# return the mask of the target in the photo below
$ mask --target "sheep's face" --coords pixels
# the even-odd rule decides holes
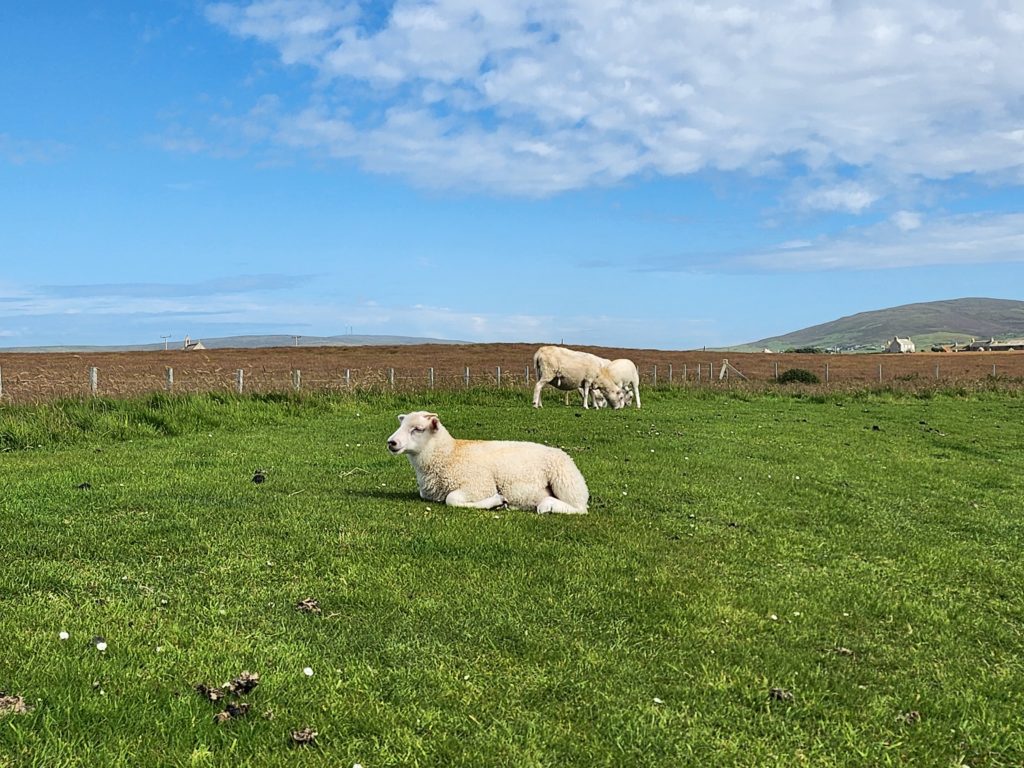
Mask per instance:
[[[603,391],[599,389],[594,389],[594,403],[597,408],[605,408],[609,406],[609,400],[605,395]],[[615,406],[617,408],[621,408],[632,404],[633,397],[631,390],[621,390],[622,396],[621,405]]]
[[[386,444],[389,451],[396,455],[404,453],[418,454],[441,425],[436,414],[424,411],[413,412],[413,413],[398,415],[400,426],[388,439]]]
[[[609,387],[601,387],[595,390],[595,402],[597,402],[597,394],[600,393],[602,403],[597,407],[605,407],[610,404],[615,409],[622,409],[626,403],[626,396],[622,388],[615,386]]]

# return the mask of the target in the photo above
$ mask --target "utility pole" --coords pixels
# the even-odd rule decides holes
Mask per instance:
[[[299,335],[293,335],[294,342],[294,346],[298,347],[299,345],[299,339],[302,337]]]
[[[170,337],[170,335],[160,335],[163,340],[164,347],[164,351],[168,351],[168,340]]]

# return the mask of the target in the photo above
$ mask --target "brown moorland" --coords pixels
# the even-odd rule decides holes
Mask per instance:
[[[244,392],[288,391],[296,384],[293,372],[298,370],[301,389],[318,391],[391,387],[402,389],[426,389],[432,367],[436,388],[465,386],[465,370],[468,366],[472,385],[496,385],[500,367],[502,386],[524,387],[527,376],[533,381],[532,356],[538,344],[504,344],[296,347],[138,352],[0,353],[0,385],[4,403],[30,403],[90,395],[89,369],[97,368],[97,395],[112,397],[126,397],[168,389],[167,368],[173,369],[173,392],[235,391],[238,371],[242,371]],[[629,357],[640,367],[642,385],[672,383],[676,385],[719,384],[724,359],[733,366],[726,378],[729,383],[743,382],[737,371],[752,385],[772,383],[776,375],[794,367],[809,370],[833,387],[904,383],[977,383],[995,375],[999,380],[1024,380],[1024,352],[978,352],[838,355],[782,353],[732,353],[708,350],[681,351],[582,346],[576,347],[608,358]]]

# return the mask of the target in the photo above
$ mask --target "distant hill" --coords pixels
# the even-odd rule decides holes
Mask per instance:
[[[738,351],[752,351],[767,348],[777,351],[808,347],[825,349],[838,348],[842,350],[877,349],[894,336],[911,337],[919,351],[929,349],[933,344],[964,343],[976,339],[1024,337],[1024,301],[981,298],[961,298],[951,300],[917,303],[860,313],[783,335],[766,338],[732,348]]]
[[[238,348],[259,348],[292,346],[309,347],[332,346],[404,345],[421,344],[464,344],[469,342],[430,338],[386,335],[357,335],[348,334],[331,336],[259,335],[250,335],[191,339],[192,343],[201,341],[204,347],[211,349]],[[140,345],[76,346],[14,347],[0,348],[0,351],[35,352],[139,351],[160,351],[166,346],[162,343]],[[166,349],[175,350],[183,348],[183,340],[167,341]]]

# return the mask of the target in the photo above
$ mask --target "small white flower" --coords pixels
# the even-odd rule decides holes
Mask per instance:
[[[654,697],[653,699],[653,703],[657,705],[665,704],[664,703],[664,701],[658,697]]]
[[[303,674],[308,677],[309,677],[313,676],[314,672],[312,668],[308,666],[303,669]]]
[[[778,621],[778,617],[777,614],[773,614],[775,613],[771,614],[769,618],[773,621]]]
[[[101,652],[104,652],[108,647],[106,641],[101,641],[96,643],[96,649]]]
[[[59,634],[59,638],[61,641],[65,641],[69,639],[70,635],[67,631],[61,631]]]

